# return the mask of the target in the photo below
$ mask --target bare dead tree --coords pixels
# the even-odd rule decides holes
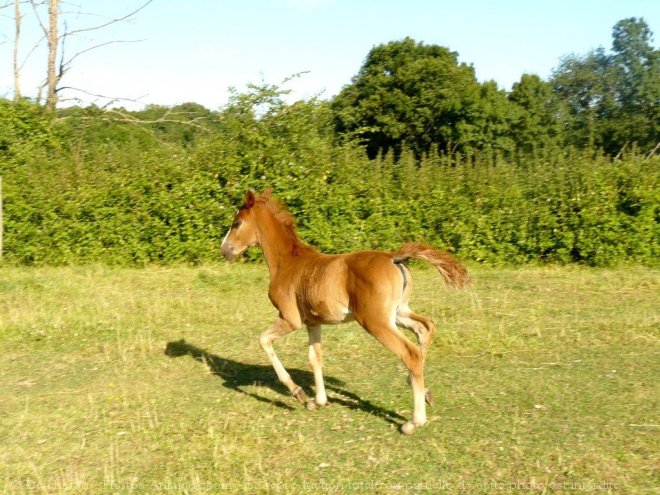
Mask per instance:
[[[32,54],[44,43],[45,36],[41,37],[32,47],[21,61],[20,53],[20,49],[23,21],[26,16],[21,9],[21,5],[31,4],[34,0],[7,0],[5,3],[0,5],[0,11],[13,6],[13,15],[3,15],[1,16],[13,19],[15,28],[14,33],[12,61],[13,69],[14,91],[14,101],[18,100],[22,97],[21,80],[21,74],[24,66],[27,62]],[[0,41],[1,45],[7,41]],[[40,2],[45,5],[44,0]]]
[[[46,90],[46,106],[53,110],[60,100],[59,91],[70,90],[108,102],[100,107],[106,109],[103,120],[127,123],[146,130],[153,125],[171,123],[189,126],[205,131],[210,131],[204,118],[193,113],[172,108],[166,109],[163,115],[152,119],[141,119],[124,111],[108,108],[113,104],[119,102],[139,102],[139,99],[116,97],[98,94],[79,88],[61,85],[61,80],[77,58],[91,51],[111,44],[137,42],[141,40],[113,40],[92,45],[69,56],[65,52],[67,40],[78,34],[102,29],[116,23],[129,20],[136,14],[149,5],[154,0],[147,0],[134,10],[125,15],[109,19],[92,26],[71,30],[67,29],[67,22],[63,23],[64,30],[60,30],[60,19],[70,13],[61,11],[62,0],[7,0],[0,6],[0,10],[14,6],[15,32],[13,62],[14,76],[15,100],[21,97],[20,74],[23,67],[33,53],[46,41],[48,50],[47,76],[44,83],[38,89],[37,101],[41,101],[42,92]],[[24,17],[20,7],[21,3],[30,5],[41,28],[43,35],[32,47],[21,62],[19,58],[19,46],[22,22]],[[42,16],[44,7],[47,7],[47,23],[43,22]],[[84,14],[77,10],[76,15]]]
[[[14,10],[15,30],[15,34],[13,52],[13,65],[14,87],[14,100],[17,101],[21,98],[20,79],[20,70],[18,60],[18,50],[20,38],[22,15],[20,9],[20,0],[14,0]]]
[[[66,27],[64,32],[60,33],[59,26],[61,13],[59,0],[30,0],[31,5],[44,34],[47,44],[48,51],[46,80],[43,86],[39,88],[39,94],[38,99],[40,99],[42,90],[46,87],[46,107],[54,111],[59,99],[58,92],[64,89],[76,89],[69,87],[61,87],[60,83],[63,77],[71,67],[74,60],[85,53],[111,44],[120,43],[134,42],[137,40],[117,40],[97,44],[77,52],[69,58],[65,58],[65,48],[67,40],[71,37],[81,33],[99,30],[116,23],[128,20],[149,5],[154,0],[147,0],[134,10],[128,14],[108,20],[96,25],[69,31]],[[48,1],[48,25],[42,22],[38,7],[43,5]]]
[[[47,41],[48,49],[47,78],[47,91],[46,104],[47,108],[54,110],[57,102],[57,88],[61,74],[58,75],[55,67],[57,55],[57,50],[59,42],[58,29],[59,0],[49,0],[48,11],[49,27],[45,33]]]

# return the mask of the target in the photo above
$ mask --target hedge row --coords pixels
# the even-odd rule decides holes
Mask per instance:
[[[460,257],[486,263],[575,262],[598,266],[629,262],[656,264],[659,257],[659,158],[632,155],[612,161],[595,153],[548,150],[543,155],[521,156],[507,162],[494,156],[430,156],[420,162],[405,154],[397,165],[387,160],[368,160],[360,147],[334,144],[325,131],[327,116],[323,104],[305,103],[279,107],[259,117],[231,108],[217,129],[184,146],[158,139],[149,131],[126,124],[63,120],[45,124],[39,116],[35,140],[31,140],[29,126],[16,126],[0,153],[4,188],[4,259],[10,263],[31,264],[105,263],[115,265],[213,261],[219,259],[219,244],[246,189],[271,187],[296,216],[302,238],[326,252],[341,252],[367,248],[394,249],[405,240],[422,240],[457,253]]]

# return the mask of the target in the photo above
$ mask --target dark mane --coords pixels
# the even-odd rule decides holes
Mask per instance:
[[[278,201],[271,196],[271,191],[268,190],[255,197],[255,201],[264,205],[266,209],[270,212],[278,223],[284,227],[286,237],[292,247],[292,255],[297,256],[305,252],[317,250],[311,246],[306,245],[302,242],[297,233],[297,229],[295,220],[292,214]]]

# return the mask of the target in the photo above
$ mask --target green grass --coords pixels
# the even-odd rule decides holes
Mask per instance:
[[[224,264],[212,266],[133,269],[112,269],[100,267],[34,268],[0,267],[0,493],[384,493],[651,493],[658,485],[658,364],[658,272],[641,267],[601,270],[573,267],[473,268],[474,287],[466,291],[445,290],[435,272],[414,266],[415,289],[412,308],[435,319],[439,329],[427,361],[426,377],[437,403],[428,410],[430,423],[407,438],[397,428],[411,414],[412,400],[402,364],[355,324],[324,328],[325,369],[331,406],[311,413],[296,403],[277,382],[256,337],[276,315],[267,298],[268,271],[262,265]],[[279,342],[275,349],[294,377],[311,394],[313,380],[307,364],[306,331],[302,330]]]

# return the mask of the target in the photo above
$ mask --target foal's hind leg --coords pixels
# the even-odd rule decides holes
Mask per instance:
[[[358,322],[371,334],[375,337],[387,348],[396,354],[402,361],[409,371],[414,400],[413,418],[400,427],[403,434],[412,434],[416,428],[426,423],[426,407],[423,368],[424,360],[421,350],[411,342],[390,322],[383,318],[377,318],[376,320],[362,319],[355,315]]]
[[[297,329],[283,319],[279,318],[268,329],[261,334],[260,339],[260,344],[266,353],[273,366],[278,378],[289,390],[297,400],[304,404],[305,402],[305,394],[302,388],[295,383],[280,361],[275,352],[273,346],[274,341]]]
[[[398,308],[396,316],[396,324],[402,327],[410,330],[416,335],[418,344],[424,360],[425,360],[429,347],[432,343],[433,335],[435,331],[435,325],[433,321],[423,316],[412,312],[406,304]],[[425,389],[425,400],[428,405],[433,405],[433,398],[430,389]],[[408,383],[411,384],[412,376],[409,376]]]
[[[424,357],[425,357],[432,342],[433,336],[435,332],[435,323],[430,319],[412,312],[407,305],[402,305],[397,309],[396,320],[397,325],[409,329],[416,335],[417,341]]]
[[[314,326],[308,326],[309,338],[309,360],[314,374],[315,384],[315,399],[307,401],[306,408],[312,410],[327,404],[327,399],[322,372],[323,359],[321,347],[321,324]]]
[[[423,355],[425,357],[432,340],[435,329],[435,325],[433,321],[423,316],[412,312],[408,305],[413,289],[413,281],[412,276],[408,267],[401,264],[398,266],[404,276],[405,283],[404,288],[397,306],[396,315],[396,324],[414,332]]]

